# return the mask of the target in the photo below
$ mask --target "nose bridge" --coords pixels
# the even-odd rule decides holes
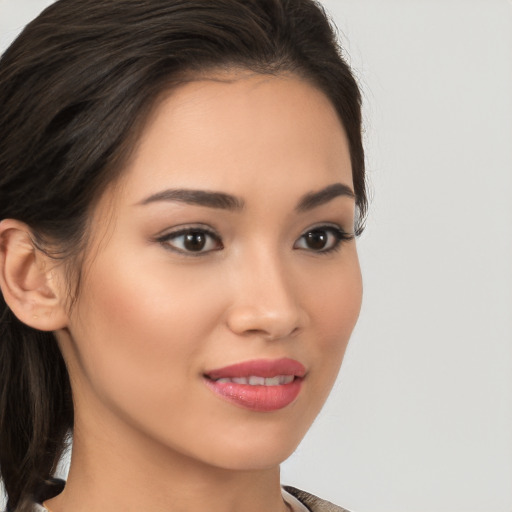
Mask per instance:
[[[279,339],[290,335],[301,327],[303,320],[303,313],[294,290],[290,269],[277,249],[261,247],[250,252],[252,256],[240,258],[237,270],[233,275],[234,287],[233,301],[228,320],[230,328],[239,334],[256,333],[271,339]]]

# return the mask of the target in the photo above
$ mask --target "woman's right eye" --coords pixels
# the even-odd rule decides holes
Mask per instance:
[[[175,232],[167,233],[156,240],[168,248],[177,252],[193,255],[199,255],[214,251],[221,250],[223,246],[219,236],[212,232],[203,228],[187,228]]]

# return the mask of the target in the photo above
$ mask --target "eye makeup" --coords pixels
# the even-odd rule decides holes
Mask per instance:
[[[197,257],[206,255],[213,252],[223,250],[224,246],[221,236],[205,225],[191,225],[189,226],[181,226],[162,235],[155,237],[155,241],[161,244],[166,249],[187,256]],[[293,249],[301,250],[319,254],[327,254],[341,249],[343,243],[354,239],[354,234],[346,231],[336,224],[320,224],[309,228],[293,243]]]

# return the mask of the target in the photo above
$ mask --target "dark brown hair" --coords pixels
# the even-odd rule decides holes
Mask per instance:
[[[13,218],[29,224],[38,247],[46,251],[50,240],[54,257],[75,257],[84,247],[90,207],[120,172],[147,115],[160,94],[196,74],[226,68],[245,69],[265,74],[294,73],[323,91],[335,107],[348,137],[358,213],[357,232],[361,232],[367,205],[361,126],[361,103],[358,87],[336,41],[336,34],[322,7],[314,0],[58,0],[30,24],[0,59],[0,219]],[[0,471],[8,497],[9,511],[30,510],[30,501],[59,492],[49,484],[74,423],[72,397],[67,370],[52,333],[34,331],[15,318],[0,295]]]

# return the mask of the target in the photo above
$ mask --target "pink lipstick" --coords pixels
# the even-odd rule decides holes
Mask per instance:
[[[292,403],[300,392],[303,379],[306,373],[305,367],[298,361],[288,358],[273,360],[264,359],[249,361],[212,370],[205,373],[205,382],[209,389],[222,398],[244,408],[260,412],[267,412],[281,409]]]

